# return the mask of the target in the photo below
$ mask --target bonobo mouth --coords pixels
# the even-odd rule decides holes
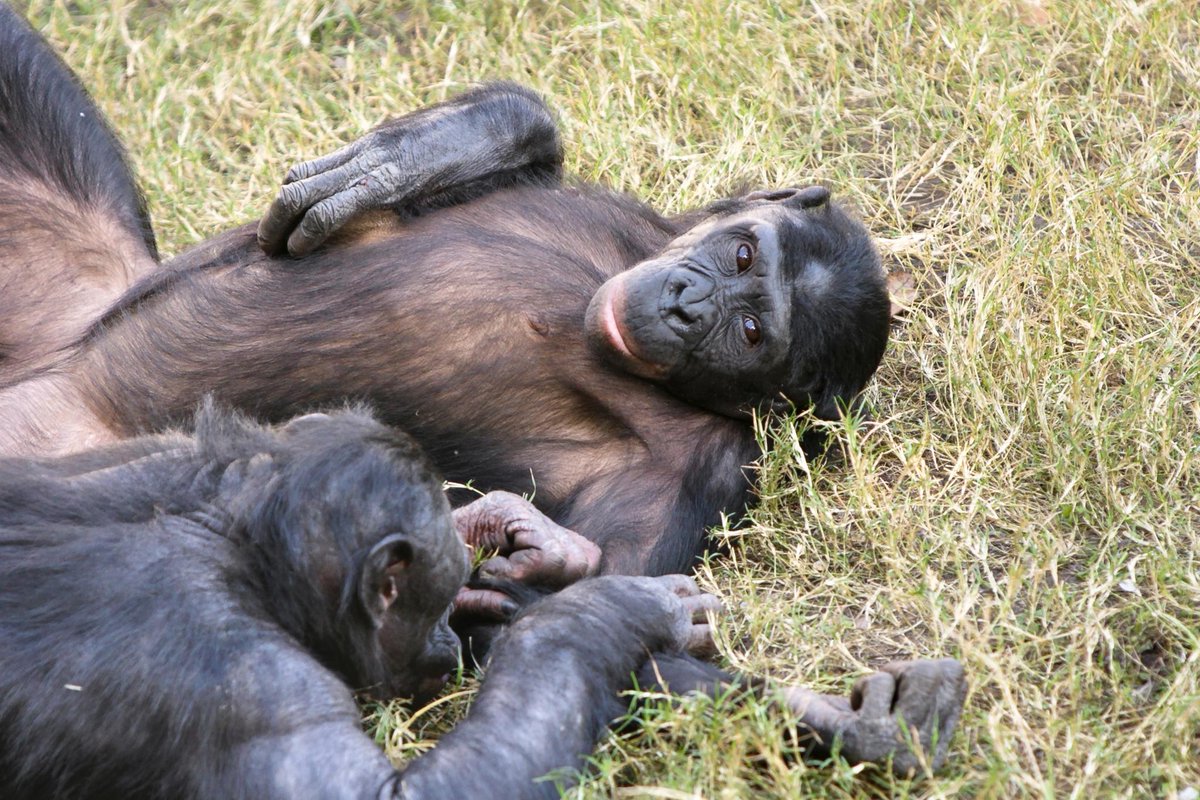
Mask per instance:
[[[599,303],[596,322],[605,341],[620,359],[625,362],[626,369],[634,374],[650,379],[662,379],[667,374],[667,368],[653,363],[639,356],[628,343],[628,334],[622,328],[624,313],[624,295],[620,280],[611,280],[599,289],[595,302]]]
[[[411,702],[414,708],[426,705],[439,695],[451,678],[451,674],[447,672],[436,676],[431,675],[423,678],[419,681],[411,694]]]

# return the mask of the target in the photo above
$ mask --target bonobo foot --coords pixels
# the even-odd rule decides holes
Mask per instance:
[[[890,758],[893,772],[901,776],[910,776],[919,770],[931,772],[939,768],[945,760],[949,741],[960,714],[966,691],[966,681],[961,663],[954,659],[889,662],[881,671],[861,678],[854,686],[849,698],[819,694],[807,689],[789,688],[785,695],[785,703],[800,716],[801,726],[810,729],[815,739],[810,749],[816,754],[827,754],[838,738],[841,742],[841,755],[852,763],[883,762]]]
[[[601,551],[597,546],[580,535],[553,522],[526,500],[511,493],[496,490],[454,511],[455,527],[460,537],[474,552],[493,554],[478,567],[478,576],[484,579],[515,582],[557,589],[598,573]],[[518,610],[516,602],[503,592],[486,588],[463,587],[455,601],[455,614],[505,621]]]

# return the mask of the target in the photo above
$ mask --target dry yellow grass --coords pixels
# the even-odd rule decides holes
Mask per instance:
[[[769,2],[393,3],[225,0],[172,4],[153,2],[37,3],[24,7],[82,77],[129,146],[167,253],[260,213],[289,164],[350,140],[383,118],[495,76],[520,80],[544,92],[561,115],[571,168],[675,211],[711,199],[731,185],[827,182],[866,219],[894,268],[913,272],[918,293],[869,392],[875,421],[837,426],[843,455],[815,465],[800,457],[790,423],[774,432],[761,466],[762,506],[730,537],[731,551],[703,566],[701,579],[729,602],[722,657],[733,667],[841,690],[868,667],[895,656],[954,655],[965,661],[974,683],[947,770],[932,779],[900,782],[844,766],[810,767],[783,759],[778,717],[762,707],[719,705],[656,713],[640,734],[605,741],[590,779],[573,795],[665,798],[942,796],[1174,797],[1200,781],[1200,21],[1194,0],[1132,2],[903,2],[896,0]],[[399,707],[377,710],[376,730],[398,760],[428,745],[464,704],[458,698],[416,719]]]

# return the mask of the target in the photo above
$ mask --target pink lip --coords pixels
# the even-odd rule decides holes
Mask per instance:
[[[614,290],[609,292],[601,310],[601,323],[606,336],[616,349],[625,356],[632,359],[636,359],[625,343],[615,318],[614,306],[616,291]]]
[[[619,353],[631,362],[643,372],[648,373],[647,377],[659,377],[665,372],[664,368],[647,361],[634,353],[626,344],[615,315],[616,296],[618,289],[614,287],[604,300],[600,315],[600,325],[607,339]]]

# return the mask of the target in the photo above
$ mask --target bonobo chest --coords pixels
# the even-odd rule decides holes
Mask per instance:
[[[583,322],[589,301],[605,280],[663,246],[669,235],[665,222],[645,207],[600,191],[528,189],[505,192],[397,225],[386,238],[375,234],[369,247],[386,252],[387,292],[393,313],[388,389],[371,398],[385,418],[416,436],[448,478],[484,490],[497,489],[533,493],[543,507],[558,507],[623,473],[655,464],[655,476],[665,486],[689,468],[695,446],[710,435],[748,437],[748,426],[683,403],[650,382],[611,366],[586,341]]]

